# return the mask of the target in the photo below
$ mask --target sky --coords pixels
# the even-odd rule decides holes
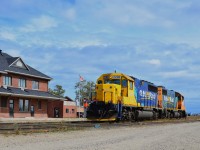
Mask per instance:
[[[102,74],[116,71],[120,72],[153,82],[156,85],[162,85],[169,89],[172,89],[181,93],[185,96],[185,103],[187,112],[196,113],[200,113],[200,27],[200,0],[168,0],[166,1],[154,0],[54,0],[0,0],[0,48],[4,52],[16,57],[19,56],[23,59],[25,63],[31,66],[53,78],[49,85],[51,89],[57,84],[62,85],[66,91],[65,95],[75,99],[75,83],[79,81],[79,75],[83,76],[86,81],[95,81]]]

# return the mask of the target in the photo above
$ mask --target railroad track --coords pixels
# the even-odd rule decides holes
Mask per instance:
[[[55,131],[72,130],[76,130],[85,128],[89,127],[93,127],[93,124],[85,122],[32,122],[30,123],[0,123],[0,134],[8,133],[12,134],[13,133],[17,133],[38,132],[42,132]]]
[[[20,123],[0,123],[0,134],[17,134],[24,133],[43,132],[62,131],[68,131],[85,129],[94,128],[107,128],[122,127],[131,126],[138,127],[146,125],[157,125],[161,124],[178,123],[186,123],[200,121],[200,119],[193,120],[187,119],[178,119],[164,120],[160,119],[162,120],[155,120],[157,121],[152,120],[139,122],[132,122],[128,121],[122,122],[84,122],[86,121],[80,122],[40,122]]]

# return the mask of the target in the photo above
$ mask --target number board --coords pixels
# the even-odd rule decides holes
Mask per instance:
[[[112,76],[112,79],[120,79],[122,77],[120,76]]]

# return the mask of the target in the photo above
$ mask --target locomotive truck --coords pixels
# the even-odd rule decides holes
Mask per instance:
[[[153,83],[130,76],[122,73],[117,73],[116,72],[112,73],[102,74],[97,80],[96,84],[95,93],[92,99],[92,101],[87,110],[87,118],[91,120],[100,121],[125,120],[136,121],[142,119],[148,119],[153,118],[151,119],[166,118],[179,118],[186,117],[186,112],[184,102],[184,96],[178,92],[171,90],[166,89],[164,86],[157,86]]]

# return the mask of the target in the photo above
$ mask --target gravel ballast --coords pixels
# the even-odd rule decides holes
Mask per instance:
[[[34,150],[38,149],[45,150],[97,150],[112,150],[110,149],[119,150],[154,150],[200,150],[200,122],[195,122],[193,123],[187,123],[154,125],[150,125],[138,127],[131,126],[131,127],[100,128],[96,129],[92,128],[88,130],[83,130],[64,132],[41,133],[37,133],[25,135],[0,135],[0,149],[5,150]]]

